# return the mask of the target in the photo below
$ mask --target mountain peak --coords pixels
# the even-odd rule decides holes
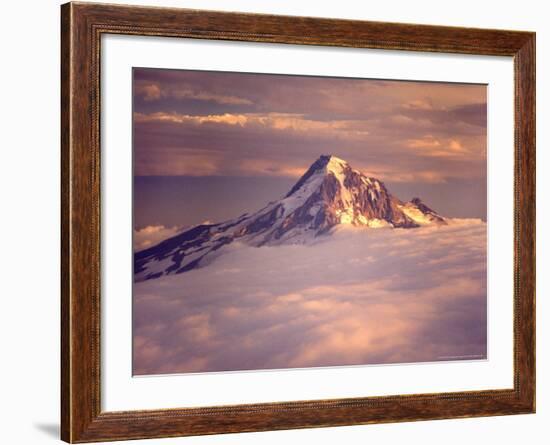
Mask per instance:
[[[349,168],[349,164],[345,161],[335,156],[331,155],[330,154],[326,167],[327,171],[336,174],[341,174],[346,167]]]
[[[344,160],[334,155],[330,154],[331,155],[324,155],[328,158],[329,162],[330,163],[334,164],[335,163],[348,165],[347,161]]]
[[[389,192],[383,182],[352,168],[345,160],[329,154],[320,156],[296,183],[284,198],[270,203],[255,213],[243,215],[235,219],[215,224],[203,225],[189,230],[144,251],[136,253],[134,268],[137,280],[144,280],[194,269],[215,256],[220,249],[236,240],[251,246],[305,243],[319,236],[330,233],[334,227],[341,224],[366,227],[412,228],[430,224],[447,224],[443,218],[417,198],[405,203]]]
[[[316,161],[312,163],[308,169],[287,194],[284,198],[287,198],[294,194],[313,176],[320,173],[327,174],[332,172],[335,176],[341,174],[344,168],[349,167],[349,164],[345,161],[333,155],[330,154],[326,155],[321,155]]]
[[[318,168],[324,168],[328,171],[338,170],[344,167],[349,165],[346,161],[336,156],[331,154],[322,155],[312,164],[310,168],[315,166],[317,170]]]

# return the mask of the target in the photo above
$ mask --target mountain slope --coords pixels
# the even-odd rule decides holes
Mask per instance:
[[[445,224],[446,220],[427,206],[418,197],[406,203],[391,195],[382,182],[375,178],[369,177],[354,169],[345,161],[334,156],[322,156],[315,161],[284,198],[269,204],[255,213],[242,215],[235,219],[220,223],[199,225],[134,255],[134,272],[136,281],[142,281],[166,275],[186,272],[202,265],[216,256],[223,247],[237,240],[251,246],[305,243],[321,236],[330,234],[331,229],[340,224],[346,224],[371,228],[387,227],[402,228],[413,228],[428,224]]]

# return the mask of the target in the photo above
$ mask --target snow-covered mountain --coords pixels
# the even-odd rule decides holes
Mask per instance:
[[[343,224],[373,228],[389,227],[398,228],[414,228],[429,224],[446,224],[446,220],[423,203],[418,197],[408,202],[403,202],[391,195],[382,182],[353,169],[346,161],[330,155],[323,155],[312,164],[284,198],[270,203],[255,213],[242,215],[235,219],[215,224],[204,224],[191,228],[150,248],[135,253],[134,258],[135,281],[142,281],[172,274],[183,273],[205,264],[219,254],[227,244],[237,241],[253,246],[308,243],[320,236],[329,235],[335,226]]]

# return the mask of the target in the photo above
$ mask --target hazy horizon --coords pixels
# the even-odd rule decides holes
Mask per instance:
[[[256,211],[271,201],[281,199],[299,179],[292,178],[232,177],[215,176],[203,178],[192,176],[139,176],[134,178],[135,204],[135,228],[139,230],[148,226],[170,226],[189,227],[206,221],[221,222],[238,216],[244,213]],[[384,182],[392,194],[404,201],[408,201],[415,197],[419,197],[428,205],[442,215],[454,218],[478,218],[486,222],[487,209],[485,199],[475,200],[468,199],[474,194],[485,196],[485,185],[475,181],[461,186],[465,192],[457,198],[454,181],[436,186],[419,183],[414,185],[408,184]],[[214,206],[199,197],[206,192],[211,196],[223,196],[223,200]],[[180,206],[194,209],[189,212],[182,212]]]

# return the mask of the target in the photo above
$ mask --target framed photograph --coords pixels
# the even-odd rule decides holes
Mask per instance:
[[[535,412],[535,34],[524,32],[96,4],[68,3],[62,6],[62,340],[62,439],[71,443],[528,413]]]

